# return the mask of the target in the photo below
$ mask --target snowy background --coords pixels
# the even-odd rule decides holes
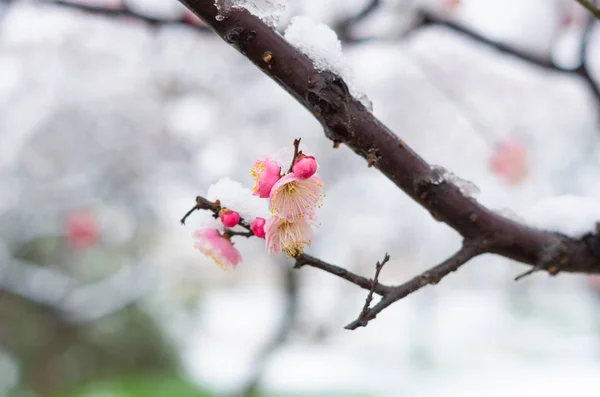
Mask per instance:
[[[190,235],[202,218],[193,214],[185,228],[177,220],[220,178],[231,177],[251,187],[250,167],[256,158],[291,145],[294,138],[301,137],[304,151],[317,157],[327,194],[310,254],[370,277],[375,263],[388,251],[392,259],[382,272],[382,283],[398,283],[446,258],[460,246],[459,235],[433,219],[378,172],[344,146],[334,151],[314,118],[243,57],[191,18],[175,0],[79,0],[81,5],[119,11],[124,7],[141,17],[104,15],[49,1],[0,1],[0,395],[84,395],[86,388],[104,396],[132,395],[105,385],[160,374],[159,379],[183,379],[213,396],[240,393],[268,396],[396,396],[411,397],[563,395],[597,396],[600,382],[600,284],[584,275],[534,275],[516,283],[512,279],[527,268],[493,256],[479,257],[435,287],[424,289],[387,309],[367,327],[350,333],[342,328],[359,314],[366,292],[314,268],[291,271],[291,261],[266,255],[263,240],[239,240],[236,245],[245,259],[236,272],[224,272],[194,249]],[[430,163],[441,165],[480,188],[478,199],[486,206],[535,224],[571,232],[593,229],[600,206],[600,103],[580,76],[540,68],[440,27],[427,27],[406,35],[417,10],[422,8],[524,52],[552,60],[565,67],[574,67],[587,14],[572,0],[508,0],[418,1],[386,0],[344,40],[342,65],[357,91],[367,93],[376,115]],[[303,15],[332,26],[362,10],[367,0],[290,0],[277,28],[283,32],[293,16]],[[589,65],[600,81],[600,30],[590,36]],[[551,198],[568,194],[580,197],[556,201]],[[158,395],[192,395],[170,390]],[[151,23],[147,20],[180,21],[187,23]]]

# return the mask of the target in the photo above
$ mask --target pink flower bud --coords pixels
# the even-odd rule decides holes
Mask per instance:
[[[313,156],[300,156],[296,161],[292,169],[294,175],[301,179],[307,179],[314,175],[318,168],[318,164]]]
[[[254,220],[251,226],[252,231],[256,237],[263,238],[265,238],[265,224],[266,222],[264,218],[259,217]]]
[[[219,216],[224,226],[230,228],[235,226],[239,223],[240,219],[240,215],[237,212],[228,210],[224,208],[219,214]]]

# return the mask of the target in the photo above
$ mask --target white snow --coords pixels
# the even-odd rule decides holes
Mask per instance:
[[[480,189],[472,182],[461,178],[457,176],[443,167],[434,165],[432,168],[439,175],[438,179],[433,181],[434,184],[438,184],[444,181],[450,182],[458,187],[462,194],[468,197],[474,197],[480,193]]]
[[[339,75],[346,80],[348,79],[350,72],[348,64],[342,52],[342,45],[336,34],[329,26],[315,21],[310,18],[303,16],[297,16],[292,18],[289,25],[284,32],[284,36],[287,41],[312,60],[316,69],[323,71],[325,70],[333,72]]]
[[[240,183],[229,178],[223,178],[208,188],[207,199],[213,201],[219,199],[222,206],[226,207],[239,213],[241,217],[250,222],[257,217],[267,218],[269,214],[268,209],[268,201],[252,195],[252,190],[244,187]]]
[[[312,60],[316,69],[320,71],[330,71],[342,77],[349,89],[353,97],[361,102],[369,111],[373,110],[372,102],[365,93],[357,91],[353,83],[352,72],[349,61],[344,55],[342,51],[342,45],[335,32],[328,26],[305,16],[296,16],[291,19],[290,23],[284,32],[284,36],[287,41]]]
[[[245,9],[255,16],[262,20],[266,24],[272,28],[276,27],[282,14],[285,12],[285,2],[282,0],[215,0],[215,5],[219,11],[220,15],[217,16],[217,19],[225,18],[232,9]]]
[[[600,222],[600,200],[584,197],[580,197],[572,195],[563,195],[561,196],[544,199],[540,201],[525,213],[525,218],[530,225],[537,228],[559,232],[572,237],[579,237],[595,229],[596,222]]]

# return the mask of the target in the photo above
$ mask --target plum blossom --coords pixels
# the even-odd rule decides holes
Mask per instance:
[[[242,260],[241,254],[233,245],[228,237],[224,236],[216,229],[199,229],[192,234],[195,241],[194,247],[212,259],[224,270],[231,270],[236,268],[238,263]]]
[[[313,176],[316,172],[318,168],[318,164],[313,156],[306,156],[301,154],[296,161],[293,167],[292,166],[292,171],[297,178],[303,179],[307,179]]]
[[[256,161],[251,171],[251,174],[255,183],[253,195],[263,198],[268,198],[272,188],[280,178],[281,167],[273,160],[267,157]]]
[[[224,226],[227,227],[231,228],[237,225],[240,221],[240,217],[239,213],[230,210],[226,208],[224,208],[220,211],[219,216]]]
[[[288,256],[294,257],[303,252],[305,246],[310,246],[313,235],[313,230],[309,222],[309,218],[300,219],[294,222],[289,222],[283,219],[276,217],[272,217],[267,220],[265,225],[266,237],[266,243],[267,249],[270,254],[277,254],[284,251]]]
[[[76,248],[87,248],[95,244],[98,240],[100,236],[100,226],[95,216],[91,212],[81,211],[70,213],[67,219],[67,225],[66,225],[68,241]]]
[[[515,185],[523,181],[528,176],[528,169],[526,148],[520,143],[512,140],[504,142],[498,146],[497,150],[493,155],[490,161],[490,166],[493,172],[510,184]]]
[[[281,178],[272,188],[270,196],[270,201],[271,211],[275,217],[284,219],[289,222],[293,222],[306,217],[312,217],[322,197],[322,190],[323,186],[322,179],[316,174],[307,179],[298,178],[294,173],[290,173]]]
[[[266,220],[263,218],[258,217],[252,222],[251,229],[255,236],[261,238],[265,238],[265,226]]]

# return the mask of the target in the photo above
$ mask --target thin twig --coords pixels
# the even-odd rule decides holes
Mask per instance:
[[[338,35],[341,41],[352,41],[352,38],[350,32],[353,26],[366,19],[375,12],[380,5],[382,0],[370,0],[360,12],[345,19],[337,23],[334,27],[334,29]]]
[[[300,152],[299,149],[301,138],[297,138],[299,139],[295,139],[293,143],[294,147],[294,152],[291,163],[289,168],[288,173],[292,172],[294,166],[297,158]]]
[[[186,25],[192,27],[198,31],[203,32],[211,32],[205,25],[199,25],[190,21],[185,18],[177,20],[165,20],[142,15],[130,9],[126,3],[117,8],[110,8],[92,5],[79,2],[75,2],[60,0],[41,0],[37,3],[44,4],[48,4],[64,8],[78,10],[89,14],[113,18],[127,18],[137,20],[145,23],[151,26],[156,27],[164,25]]]
[[[389,261],[390,257],[388,253],[386,253],[382,261],[376,263],[376,270],[374,278],[372,284],[372,286],[368,294],[363,308],[359,317],[359,319],[365,319],[368,311],[370,307],[375,289],[379,283],[379,277],[381,270],[385,264]]]
[[[376,293],[382,296],[388,293],[393,288],[355,274],[347,270],[336,265],[330,264],[312,256],[305,254],[301,254],[295,258],[296,260],[295,269],[298,269],[306,265],[320,269],[344,279],[362,288],[370,291],[371,289]]]
[[[515,277],[514,281],[518,281],[538,271],[542,270],[542,268],[537,266],[536,266],[520,274]]]
[[[186,220],[194,211],[202,209],[209,210],[213,212],[213,216],[217,217],[219,212],[221,209],[220,202],[218,201],[212,202],[200,196],[196,196],[196,204],[184,215],[180,221],[181,224],[184,225]]]
[[[392,288],[392,290],[383,297],[380,302],[373,307],[369,309],[356,320],[346,326],[345,329],[354,330],[357,328],[366,326],[368,322],[376,317],[376,315],[391,304],[411,294],[429,284],[436,284],[444,278],[448,274],[455,271],[469,260],[483,252],[484,250],[482,245],[473,243],[465,243],[459,251],[440,264],[415,277],[409,281],[401,285]]]
[[[251,230],[249,231],[235,231],[230,229],[226,229],[224,233],[228,234],[230,236],[240,236],[248,238],[254,236],[254,234]]]
[[[590,89],[596,100],[600,104],[600,86],[590,75],[587,57],[587,49],[589,41],[589,36],[594,26],[595,19],[590,18],[580,42],[580,58],[578,64],[573,67],[564,67],[555,63],[548,57],[540,57],[487,37],[470,29],[463,25],[437,15],[427,10],[420,10],[418,13],[418,22],[407,31],[404,36],[408,36],[428,26],[437,26],[445,28],[477,42],[481,43],[500,52],[544,69],[561,73],[577,75],[584,79]]]

